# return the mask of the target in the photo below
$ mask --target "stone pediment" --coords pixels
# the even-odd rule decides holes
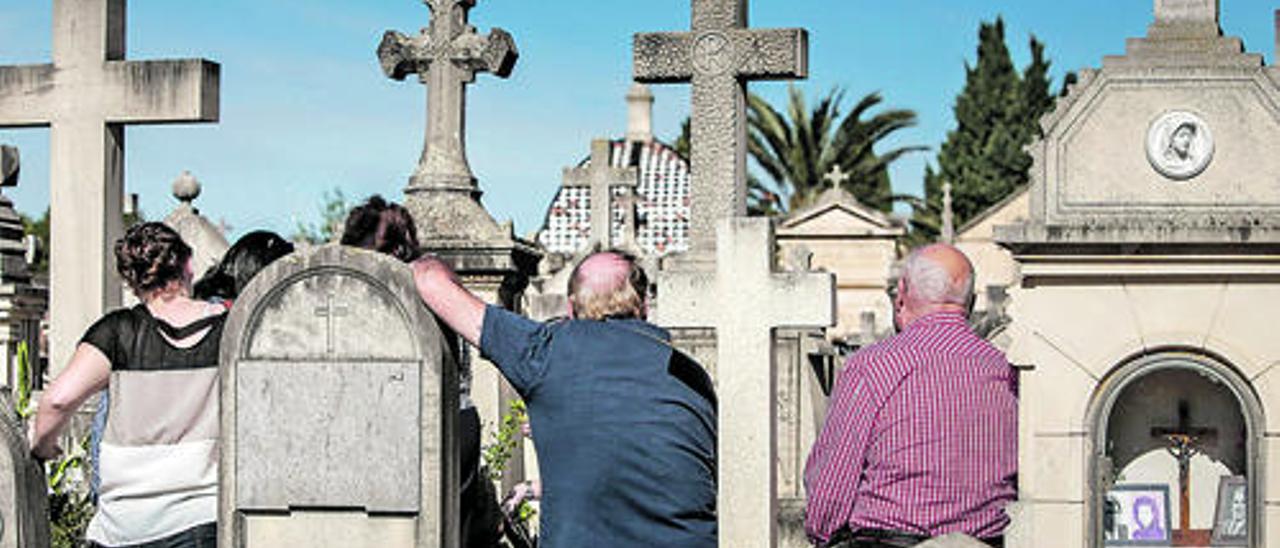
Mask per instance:
[[[1222,36],[1218,28],[1216,3],[1209,0],[1158,0],[1156,19],[1145,38],[1129,39],[1125,55],[1105,57],[1101,68],[1080,71],[1078,81],[1041,122],[1044,138],[1028,147],[1033,159],[1029,222],[997,228],[997,239],[1009,243],[1169,243],[1173,244],[1280,243],[1280,154],[1274,153],[1280,146],[1280,70],[1265,66],[1262,56],[1244,52],[1240,39]]]
[[[779,235],[792,236],[884,237],[893,238],[905,233],[902,224],[880,211],[862,204],[846,191],[833,189],[825,192],[812,204],[793,213],[781,222],[778,230]]]

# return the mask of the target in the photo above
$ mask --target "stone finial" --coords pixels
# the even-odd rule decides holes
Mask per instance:
[[[943,183],[943,200],[941,216],[940,238],[943,243],[952,244],[955,239],[954,212],[953,208],[952,185],[949,181]]]
[[[20,159],[19,150],[15,147],[8,145],[2,145],[0,148],[0,187],[16,187],[18,183],[20,168]]]
[[[1216,26],[1219,20],[1219,0],[1154,0],[1155,20],[1159,23],[1212,23]]]
[[[844,183],[850,179],[851,175],[843,171],[842,167],[838,164],[834,164],[829,171],[822,177],[825,181],[832,184],[833,188],[840,189]]]
[[[184,170],[181,175],[174,180],[172,187],[173,196],[181,202],[189,205],[201,194],[201,184],[190,172]]]
[[[636,82],[630,89],[626,97],[628,108],[628,123],[626,137],[627,142],[651,142],[654,137],[652,127],[652,113],[654,101],[654,97],[648,86]]]

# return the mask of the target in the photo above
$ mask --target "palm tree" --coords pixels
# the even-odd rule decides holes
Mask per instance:
[[[808,110],[804,95],[797,87],[791,85],[786,117],[754,93],[748,96],[749,141],[747,150],[773,182],[770,187],[757,180],[749,181],[749,208],[758,215],[783,213],[806,206],[831,185],[823,178],[835,165],[850,176],[841,186],[864,204],[887,212],[891,210],[894,199],[887,169],[890,164],[908,153],[928,150],[922,146],[904,146],[881,152],[875,150],[876,145],[896,131],[916,125],[916,112],[905,109],[890,109],[873,114],[869,112],[884,101],[878,91],[865,95],[842,119],[841,104],[845,95],[838,87],[821,98],[812,110]]]

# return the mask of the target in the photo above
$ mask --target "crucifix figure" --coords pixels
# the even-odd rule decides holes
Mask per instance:
[[[320,317],[325,319],[326,329],[326,353],[330,355],[334,354],[335,350],[334,343],[334,324],[336,319],[347,316],[349,312],[348,308],[344,306],[334,304],[334,294],[330,293],[326,295],[324,306],[320,306],[315,309],[315,316]]]
[[[616,168],[611,165],[611,155],[612,141],[605,139],[596,139],[592,141],[590,161],[586,167],[566,168],[563,173],[563,188],[590,188],[590,243],[606,250],[613,246],[612,235],[613,218],[612,214],[613,188],[619,186],[633,189],[638,185],[639,171],[635,168]]]
[[[831,184],[834,189],[841,189],[844,183],[848,181],[852,176],[844,171],[839,164],[833,164],[830,170],[823,177],[824,180]]]
[[[1192,457],[1200,453],[1201,447],[1216,445],[1217,430],[1213,428],[1190,426],[1189,403],[1184,400],[1178,402],[1178,424],[1174,427],[1156,427],[1151,429],[1151,436],[1165,440],[1168,444],[1167,450],[1178,463],[1179,477],[1180,508],[1179,531],[1185,535],[1190,531],[1190,470]]]
[[[124,138],[126,125],[218,121],[220,65],[202,59],[126,61],[126,0],[53,0],[52,63],[0,67],[0,127],[50,127],[51,279],[51,307],[50,362],[57,373],[69,356],[77,336],[106,310],[119,305],[121,292],[109,249],[122,232]]]
[[[383,72],[392,79],[402,80],[411,74],[417,74],[419,81],[427,86],[427,125],[424,148],[418,166],[405,191],[408,195],[428,189],[442,189],[478,194],[478,189],[465,152],[465,117],[466,85],[474,82],[477,73],[489,72],[501,78],[509,76],[519,56],[511,34],[496,28],[486,35],[481,35],[468,22],[468,13],[477,0],[423,0],[432,13],[429,26],[413,38],[395,31],[386,31],[377,52]]]
[[[808,71],[808,38],[805,29],[748,29],[747,0],[692,0],[692,30],[688,32],[640,33],[634,36],[634,80],[643,83],[692,83],[691,147],[691,210],[689,232],[691,252],[704,259],[714,257],[715,228],[721,220],[746,215],[746,125],[745,106],[746,82],[753,80],[804,79]]]
[[[783,327],[806,328],[828,327],[835,324],[835,281],[832,274],[823,272],[777,272],[775,268],[775,240],[771,219],[759,217],[740,217],[721,220],[717,236],[715,273],[692,271],[664,272],[658,279],[657,324],[682,328],[714,328],[716,333],[716,384],[720,402],[718,434],[720,455],[734,455],[733,466],[720,466],[718,499],[719,547],[775,547],[777,518],[776,489],[776,359],[774,330]],[[750,313],[744,313],[743,303],[750,301]]]

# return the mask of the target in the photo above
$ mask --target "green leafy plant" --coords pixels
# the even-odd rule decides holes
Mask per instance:
[[[16,361],[16,373],[15,409],[19,417],[24,420],[30,418],[34,412],[34,408],[32,400],[33,384],[32,379],[33,375],[31,366],[29,346],[25,340],[17,344]]]
[[[524,401],[516,399],[511,402],[494,436],[494,441],[483,447],[483,455],[484,461],[487,465],[489,478],[493,481],[499,481],[506,470],[520,440],[522,426],[527,419],[527,410]]]
[[[56,548],[77,548],[85,545],[83,541],[89,522],[95,511],[94,503],[88,491],[85,481],[90,437],[86,435],[79,443],[58,460],[46,463],[49,488],[49,505],[51,525],[51,547]]]

